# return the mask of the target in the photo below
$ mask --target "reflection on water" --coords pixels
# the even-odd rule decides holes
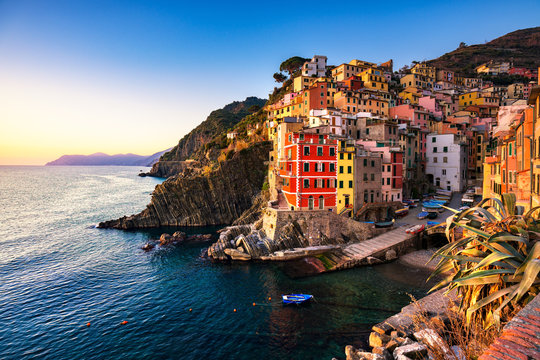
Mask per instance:
[[[157,239],[162,232],[175,232],[173,228],[126,232],[100,229],[91,226],[100,221],[138,212],[149,202],[149,194],[161,180],[137,177],[139,167],[0,167],[0,245],[0,358],[90,359],[129,358],[146,359],[167,358],[302,359],[343,357],[344,346],[350,344],[361,345],[371,326],[396,312],[409,301],[408,292],[418,297],[426,293],[425,274],[393,263],[297,279],[288,278],[276,264],[217,264],[198,256],[209,243],[195,243],[143,252],[140,247],[151,239]],[[315,295],[315,300],[310,306],[284,307],[280,302],[280,294],[303,291]],[[189,233],[216,233],[215,228],[183,229]]]

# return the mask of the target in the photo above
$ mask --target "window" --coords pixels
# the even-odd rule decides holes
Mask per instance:
[[[304,186],[302,187],[306,188],[309,188],[309,179],[304,179]]]
[[[447,163],[448,162],[448,158],[447,157],[443,157],[443,163]]]
[[[387,185],[390,185],[390,178],[387,178]]]
[[[349,188],[353,188],[353,181],[349,181]]]
[[[318,143],[320,144],[324,144],[324,137],[323,135],[319,135],[318,139]]]
[[[374,181],[375,179],[375,175],[373,172],[371,175],[371,181]]]
[[[371,163],[371,167],[375,167],[375,163],[372,159]]]
[[[325,172],[325,163],[320,164],[321,166],[321,172]]]
[[[329,166],[329,171],[331,172],[335,172],[335,165],[334,163],[330,163]]]
[[[434,157],[433,160],[434,163],[437,163],[438,161],[437,157]]]
[[[316,188],[318,187],[318,179],[314,179],[313,183],[313,187]]]
[[[432,143],[435,143],[436,141],[436,137],[432,137]]]
[[[442,175],[446,175],[446,169],[442,169]]]
[[[363,176],[363,180],[365,181],[369,180],[368,179],[367,173],[364,173]]]
[[[351,174],[352,172],[352,168],[353,167],[349,166],[347,168],[347,173]]]
[[[339,181],[339,188],[343,188],[343,181]]]
[[[310,151],[309,146],[304,146],[304,155],[308,156],[310,155]]]
[[[317,156],[323,156],[323,147],[317,147]]]
[[[343,172],[343,166],[339,166],[339,173],[342,174]]]
[[[364,158],[363,164],[364,162],[364,167],[368,166],[367,165],[367,161],[369,160],[365,159]]]
[[[437,147],[434,147],[433,150],[434,153],[437,153]]]
[[[330,147],[329,152],[330,156],[335,156],[335,149],[334,147]]]
[[[448,152],[448,147],[443,147],[443,152],[446,152],[444,153]]]
[[[305,172],[308,172],[309,170],[309,162],[308,164],[307,162],[303,164],[303,168]]]
[[[344,159],[344,155],[345,154],[341,153],[339,155],[340,160],[343,160]]]

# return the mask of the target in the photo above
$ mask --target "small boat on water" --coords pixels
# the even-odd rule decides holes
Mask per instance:
[[[435,211],[432,211],[428,212],[428,213],[426,217],[428,219],[436,219],[438,217],[438,213]]]
[[[378,228],[382,228],[391,227],[394,223],[394,219],[391,221],[379,222],[375,222],[375,227]]]
[[[409,210],[408,208],[404,208],[402,209],[396,210],[395,213],[396,217],[400,217],[404,216],[408,214]]]
[[[417,215],[417,217],[420,221],[421,220],[425,219],[427,217],[428,213],[427,211],[423,211],[421,212]]]
[[[407,229],[406,228],[406,233],[411,234],[415,234],[420,232],[424,230],[425,228],[425,226],[423,225],[416,225],[411,227]]]
[[[305,294],[285,294],[287,295],[282,295],[283,304],[300,304],[308,302],[312,299],[313,299],[313,295]]]

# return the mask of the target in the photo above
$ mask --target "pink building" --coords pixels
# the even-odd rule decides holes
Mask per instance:
[[[444,113],[444,109],[441,106],[438,99],[433,96],[425,96],[420,98],[419,97],[418,103],[419,101],[419,105],[429,112],[430,114],[436,118],[440,119],[442,118]]]
[[[379,146],[383,143],[377,141],[359,140],[356,143],[363,146],[367,150],[375,154],[379,153],[381,157],[382,163],[381,176],[382,174],[382,186],[381,190],[382,194],[382,201],[390,202],[391,201],[402,201],[403,183],[403,153],[400,147],[384,146]]]
[[[429,118],[429,112],[425,110],[422,106],[413,104],[405,104],[396,106],[389,109],[389,117],[396,120],[406,120],[411,125],[417,125],[424,129],[427,128],[427,122]]]

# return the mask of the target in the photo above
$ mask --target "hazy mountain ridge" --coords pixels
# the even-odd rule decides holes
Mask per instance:
[[[89,155],[64,155],[55,160],[44,164],[47,166],[147,166],[145,167],[151,166],[158,161],[161,156],[171,149],[167,149],[148,156],[133,154],[131,153],[110,155],[100,152]]]

